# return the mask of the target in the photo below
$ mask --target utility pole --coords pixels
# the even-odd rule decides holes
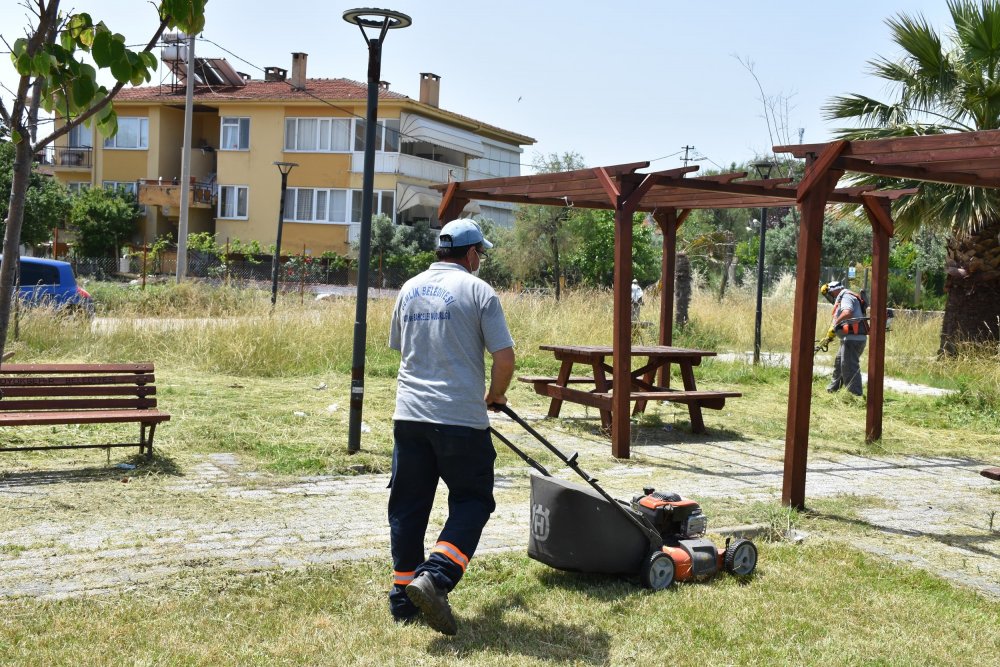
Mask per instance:
[[[193,92],[195,75],[194,64],[195,35],[188,35],[188,46],[186,76],[186,91],[181,168],[181,178],[180,207],[178,225],[176,280],[179,284],[187,275],[187,239],[189,224],[189,205],[193,104]]]
[[[689,151],[696,150],[694,146],[686,145],[681,148],[684,150],[684,156],[682,159],[685,167],[688,166],[688,162],[693,158],[689,158]]]

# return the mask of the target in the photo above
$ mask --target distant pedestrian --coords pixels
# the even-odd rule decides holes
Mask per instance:
[[[476,222],[464,218],[447,223],[440,231],[436,263],[403,285],[394,307],[390,331],[390,347],[401,352],[394,422],[394,446],[388,510],[394,581],[389,596],[391,613],[397,621],[409,621],[422,612],[431,627],[449,636],[458,632],[447,594],[459,583],[475,551],[484,527],[495,508],[493,493],[495,452],[489,431],[488,406],[506,404],[506,392],[514,373],[513,341],[495,290],[475,275],[491,245]],[[425,557],[424,539],[439,479],[448,486],[448,517],[429,556]],[[484,350],[493,357],[488,386],[485,380]]]
[[[631,321],[634,325],[640,323],[640,313],[644,294],[642,289],[639,284],[637,279],[633,279],[631,286]]]

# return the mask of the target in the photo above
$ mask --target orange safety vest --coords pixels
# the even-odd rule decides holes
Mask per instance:
[[[837,297],[834,304],[832,312],[832,319],[836,318],[840,305],[841,300],[845,294],[849,294],[853,296],[858,300],[863,318],[856,319],[842,323],[839,327],[842,333],[846,335],[869,335],[868,321],[864,317],[867,304],[861,296],[850,291],[845,288],[841,292]]]

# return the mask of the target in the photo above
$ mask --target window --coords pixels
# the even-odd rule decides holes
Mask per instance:
[[[399,152],[400,123],[398,119],[378,119],[375,134],[375,150],[386,152]],[[354,151],[365,151],[365,145],[366,119],[355,119],[354,146]]]
[[[285,197],[284,220],[295,222],[308,222],[341,224],[360,223],[363,192],[359,190],[300,188],[288,188]],[[395,190],[390,190],[374,191],[373,215],[384,214],[394,221]],[[346,208],[350,201],[350,211]]]
[[[112,181],[103,181],[103,187],[108,190],[116,190],[130,194],[133,198],[137,197],[137,183],[133,181],[126,182]]]
[[[221,121],[221,137],[220,146],[221,150],[249,150],[249,141],[250,119],[243,117],[223,117]]]
[[[20,264],[20,284],[23,286],[56,285],[60,284],[58,269],[53,266],[32,262],[21,261]]]
[[[337,152],[350,152],[350,145],[351,119],[343,118],[285,118],[285,132],[284,151]]]
[[[76,126],[71,129],[68,135],[68,146],[72,148],[92,148],[92,137],[90,128],[82,124]]]
[[[395,222],[394,213],[395,190],[384,190],[373,192],[373,216],[381,214],[385,215]],[[351,190],[351,222],[356,224],[361,222],[363,191],[359,190]]]
[[[225,185],[219,187],[219,201],[218,218],[245,219],[248,217],[248,186]]]
[[[142,117],[118,117],[118,131],[114,136],[106,138],[103,147],[111,149],[148,149],[148,118]]]
[[[90,182],[70,182],[65,185],[72,196],[78,194],[81,192],[90,188]]]

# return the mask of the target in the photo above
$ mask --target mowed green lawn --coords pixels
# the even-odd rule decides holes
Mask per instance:
[[[727,577],[653,594],[623,580],[558,573],[519,554],[480,555],[452,599],[461,623],[458,638],[446,638],[421,625],[400,628],[389,622],[384,596],[389,567],[383,560],[254,575],[202,570],[163,583],[91,598],[50,601],[7,599],[0,625],[0,665],[65,665],[573,664],[988,664],[1000,651],[1000,603],[935,576],[850,548],[850,529],[827,535],[821,527],[803,544],[762,541],[760,570],[748,583]],[[353,300],[299,305],[298,295],[284,297],[272,316],[266,294],[183,285],[140,291],[98,284],[93,291],[105,306],[97,326],[32,312],[21,320],[19,340],[9,344],[19,362],[154,360],[161,406],[175,417],[157,432],[158,458],[139,470],[160,475],[181,475],[201,453],[236,452],[245,466],[276,475],[349,474],[388,471],[391,449],[391,414],[397,356],[385,346],[390,302],[371,303],[363,453],[349,457],[346,449]],[[945,398],[886,392],[884,440],[864,444],[864,402],[823,392],[821,378],[814,382],[811,451],[956,456],[986,461],[998,454],[1000,373],[996,350],[968,350],[955,360],[935,359],[935,323],[900,318],[888,342],[887,372],[899,378],[956,390]],[[555,362],[537,349],[544,342],[607,344],[610,340],[610,294],[572,293],[562,300],[503,296],[517,345],[519,374],[555,373]],[[784,437],[788,370],[709,361],[697,371],[701,387],[742,391],[723,411],[705,411],[712,436],[777,441]],[[674,340],[678,345],[742,352],[752,347],[753,299],[736,291],[721,308],[710,294],[695,297],[691,325]],[[684,406],[657,405],[633,427],[635,438],[690,439]],[[8,470],[50,470],[105,462],[101,451],[21,453],[4,461]],[[78,428],[49,427],[2,433],[7,443],[98,441],[114,427]],[[786,352],[790,338],[790,300],[772,296],[765,305],[764,350]],[[29,498],[11,500],[0,514],[8,527],[46,520]],[[518,411],[544,414],[546,402],[520,383],[509,394]],[[599,438],[594,412],[560,424],[570,432]],[[586,463],[587,470],[651,463],[615,461],[609,457]],[[501,448],[498,466],[520,466],[519,458]],[[729,507],[721,515],[727,523],[750,519]],[[129,450],[112,452],[110,463],[132,459]],[[178,318],[189,324],[157,325],[155,318]],[[87,487],[81,484],[77,503],[85,512]]]
[[[1000,605],[931,576],[829,543],[801,545],[763,544],[758,574],[745,583],[724,575],[705,583],[684,584],[653,593],[621,579],[561,573],[514,553],[477,558],[452,599],[460,625],[457,637],[444,637],[420,622],[406,626],[392,624],[386,610],[383,585],[388,576],[388,565],[359,562],[295,572],[232,576],[221,573],[190,577],[163,589],[128,591],[101,597],[50,602],[20,601],[6,603],[0,627],[0,660],[9,665],[571,665],[986,665],[1000,655]]]

